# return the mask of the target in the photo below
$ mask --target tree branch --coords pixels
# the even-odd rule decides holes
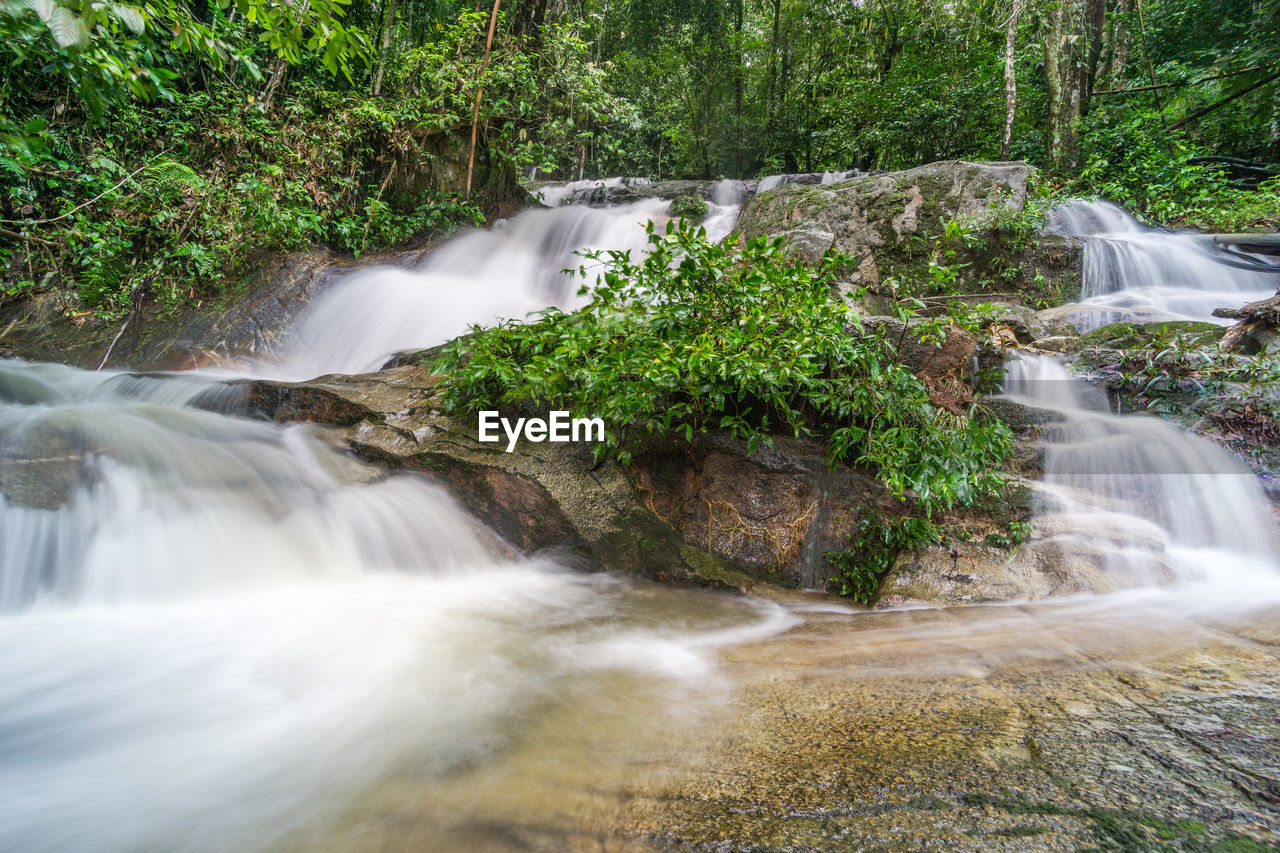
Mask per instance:
[[[1175,130],[1184,126],[1247,94],[1280,78],[1280,71],[1268,77],[1258,81],[1234,93],[1223,98],[1212,104],[1169,126],[1168,130]]]

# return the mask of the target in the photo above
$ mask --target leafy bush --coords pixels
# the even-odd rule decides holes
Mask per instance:
[[[1280,179],[1273,180],[1254,190],[1240,189],[1221,168],[1196,159],[1207,152],[1168,135],[1151,115],[1140,115],[1120,124],[1104,125],[1104,115],[1092,118],[1097,125],[1084,139],[1085,166],[1069,188],[1074,194],[1097,196],[1112,201],[1156,223],[1224,231],[1236,231],[1267,224],[1280,225]]]
[[[1008,451],[1011,435],[1002,423],[949,414],[931,405],[928,387],[907,368],[888,359],[885,341],[862,329],[858,313],[829,294],[834,274],[848,260],[831,254],[817,271],[789,260],[781,239],[748,241],[740,247],[709,243],[703,230],[670,223],[661,235],[649,224],[649,253],[637,264],[626,251],[591,255],[605,267],[586,307],[569,313],[548,309],[537,322],[484,329],[452,343],[437,362],[446,410],[458,414],[486,408],[564,408],[605,419],[607,442],[598,449],[627,463],[649,435],[676,436],[692,442],[698,433],[721,428],[746,441],[750,452],[775,433],[818,437],[827,443],[830,462],[869,466],[894,496],[913,500],[926,518],[939,509],[971,502],[999,485],[995,469]]]
[[[864,513],[859,518],[847,548],[824,555],[836,571],[831,581],[839,586],[840,592],[863,604],[869,603],[878,588],[880,580],[889,570],[900,552],[931,544],[939,539],[938,530],[925,519],[914,517],[897,517],[882,519]]]
[[[679,196],[672,202],[670,210],[672,216],[697,221],[706,215],[707,203],[701,196],[695,195]]]

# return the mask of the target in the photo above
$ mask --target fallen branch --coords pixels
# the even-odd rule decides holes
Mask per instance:
[[[1195,121],[1225,105],[1270,83],[1280,78],[1280,71],[1274,74],[1221,99],[1214,103],[1169,126],[1168,130],[1175,130]]]
[[[1247,339],[1262,336],[1265,343],[1265,333],[1280,331],[1280,292],[1275,296],[1248,304],[1239,309],[1217,309],[1212,313],[1217,316],[1241,321],[1228,329],[1219,343],[1220,350],[1231,351],[1239,347]]]
[[[37,220],[16,220],[0,219],[0,222],[11,224],[32,225],[53,223],[65,218],[97,201],[108,194],[114,191],[131,179],[150,165],[152,163],[146,163],[114,185],[93,198],[56,217]]]
[[[24,234],[0,227],[0,235],[14,239],[38,243],[47,246],[55,248],[61,248],[59,243],[38,236]]]
[[[140,308],[144,289],[151,282],[147,281],[135,290],[131,312],[109,345],[95,372],[100,371],[105,365],[115,347],[136,316]]]

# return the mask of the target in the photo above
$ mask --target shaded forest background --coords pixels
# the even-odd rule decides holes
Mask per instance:
[[[1028,160],[1067,192],[1111,198],[1153,221],[1224,228],[1276,227],[1280,199],[1280,0],[516,0],[479,6],[439,0],[181,0],[0,0],[0,266],[4,300],[51,288],[71,295],[70,309],[120,315],[145,295],[171,303],[233,293],[263,253],[320,245],[355,254],[437,234],[513,210],[520,202],[516,179],[591,179],[616,174],[708,178],[844,169],[896,169],[949,158]]]

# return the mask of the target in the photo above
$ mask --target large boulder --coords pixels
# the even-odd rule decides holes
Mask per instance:
[[[739,223],[739,232],[748,237],[784,235],[802,260],[814,261],[830,248],[852,257],[854,267],[848,274],[850,286],[877,288],[891,276],[923,293],[930,289],[929,259],[935,259],[936,241],[946,236],[945,250],[939,262],[959,267],[958,278],[946,285],[963,284],[966,289],[1011,290],[1039,300],[1060,301],[1079,292],[1079,252],[1068,240],[1044,237],[1029,244],[1003,232],[1002,224],[1024,212],[1032,168],[1024,163],[981,163],[946,161],[894,173],[861,176],[830,185],[789,183],[754,197],[745,207]],[[954,228],[948,238],[948,223],[960,223],[969,235],[959,239]]]
[[[509,453],[505,443],[479,443],[476,424],[444,416],[435,408],[435,377],[426,367],[408,364],[367,375],[322,377],[306,383],[245,382],[250,411],[278,421],[314,420],[344,428],[347,443],[361,457],[389,468],[422,472],[443,482],[465,507],[519,550],[527,553],[553,547],[574,549],[599,566],[641,574],[659,580],[743,588],[763,580],[788,586],[823,587],[827,581],[826,553],[846,546],[853,521],[852,508],[889,509],[891,502],[873,477],[848,467],[829,470],[821,447],[813,443],[781,438],[749,455],[745,443],[721,434],[702,436],[693,444],[661,442],[636,455],[630,467],[594,459],[592,446],[580,443],[532,443],[522,438]]]

